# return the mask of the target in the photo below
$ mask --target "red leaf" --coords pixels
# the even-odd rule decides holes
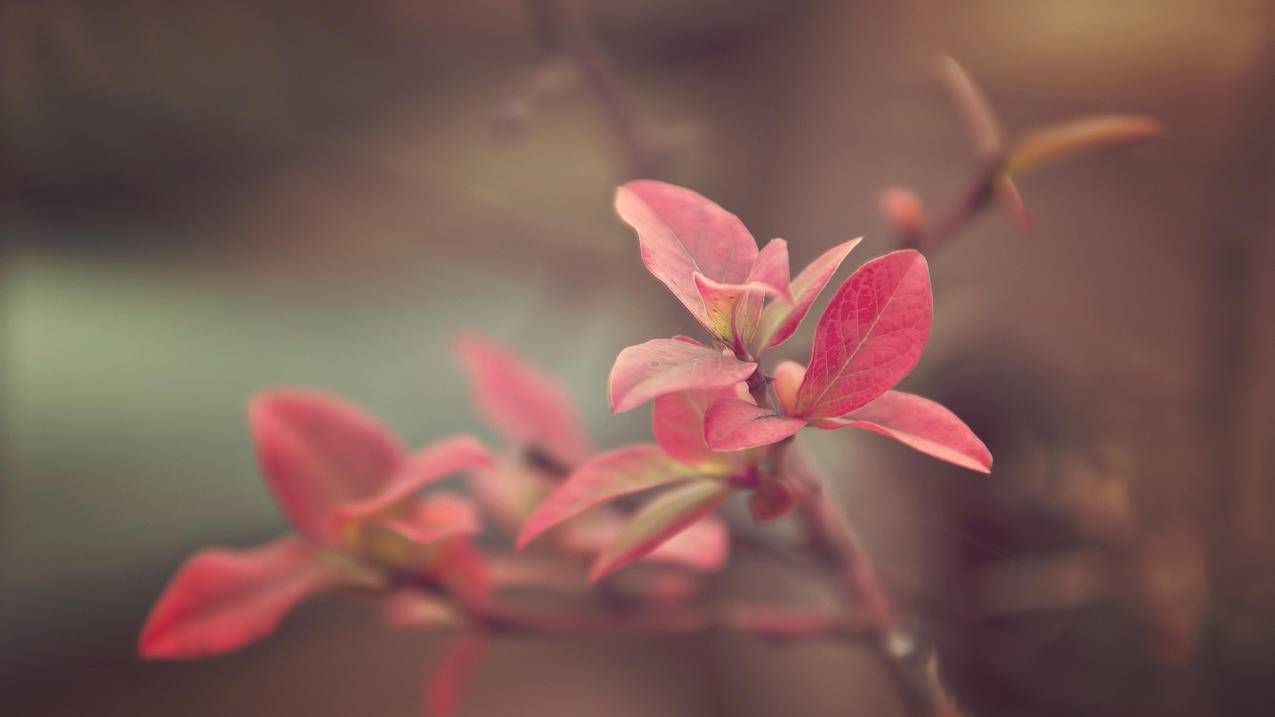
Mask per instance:
[[[758,523],[766,523],[775,521],[791,513],[796,506],[797,500],[794,490],[786,480],[777,478],[763,481],[759,487],[753,491],[749,498],[749,505],[751,514]]]
[[[706,479],[702,479],[666,492],[645,505],[637,512],[605,553],[599,556],[590,571],[590,581],[595,582],[632,562],[645,556],[674,536],[711,512],[734,491],[727,483]]]
[[[621,219],[637,232],[643,261],[651,273],[668,287],[693,316],[708,326],[703,304],[692,278],[696,271],[717,282],[736,284],[745,280],[758,252],[755,240],[736,216],[691,190],[656,181],[642,180],[625,184],[616,190],[615,208]]]
[[[810,264],[791,282],[790,289],[793,301],[787,301],[781,298],[773,301],[762,310],[759,327],[752,343],[755,349],[752,355],[759,355],[762,348],[778,346],[788,339],[798,328],[811,306],[838,268],[845,257],[862,239],[856,238],[833,247]]]
[[[723,461],[723,456],[709,448],[705,440],[704,417],[709,407],[719,399],[729,397],[743,398],[749,394],[743,384],[734,384],[716,389],[684,391],[661,395],[654,400],[652,415],[652,430],[654,438],[663,450],[676,459],[689,465],[699,465]]]
[[[303,600],[334,585],[337,577],[318,557],[314,548],[299,537],[287,536],[260,547],[246,550],[206,549],[190,557],[172,578],[146,620],[139,639],[139,652],[146,659],[193,659],[226,653],[259,639],[270,633],[293,607]]]
[[[623,350],[617,358],[609,378],[609,394],[612,412],[626,411],[662,394],[691,389],[706,389],[728,386],[746,379],[757,368],[755,363],[739,361],[732,356],[713,347],[696,346],[677,339],[655,339]]]
[[[667,483],[688,480],[700,474],[697,469],[679,462],[667,455],[657,446],[649,444],[635,444],[601,454],[580,467],[551,493],[526,522],[517,540],[519,550],[543,532],[591,507],[620,496],[644,490]]]
[[[923,255],[913,250],[901,250],[865,263],[839,289],[830,302],[817,327],[809,365],[798,393],[795,414],[811,418],[839,416],[859,408],[891,388],[914,368],[919,359],[930,329],[932,318],[932,298],[927,265]]]
[[[705,416],[705,437],[710,448],[721,451],[733,451],[772,444],[793,435],[807,423],[805,419],[777,415],[768,409],[759,407],[750,401],[734,398],[723,398],[714,403]]]
[[[458,637],[445,651],[434,666],[427,680],[424,695],[425,706],[428,717],[454,717],[458,712],[463,693],[471,681],[481,658],[485,654],[488,643],[487,635],[480,631],[469,631]]]
[[[993,458],[987,448],[971,429],[949,410],[936,402],[911,394],[898,391],[888,391],[874,401],[844,417],[827,420],[835,427],[844,426],[863,429],[893,438],[927,455],[982,473],[990,472]]]
[[[473,403],[486,422],[513,444],[521,446],[533,445],[542,448],[563,464],[575,464],[585,459],[592,451],[591,442],[575,405],[565,388],[551,376],[525,361],[513,351],[487,338],[474,334],[465,334],[456,340],[456,351],[470,381]]]
[[[458,471],[492,466],[491,458],[485,448],[473,437],[465,435],[456,435],[436,441],[407,459],[391,481],[377,494],[365,500],[336,506],[333,510],[330,521],[332,534],[341,535],[350,528],[352,523],[385,512],[418,492],[426,486]]]
[[[258,394],[249,403],[249,418],[262,470],[280,508],[289,521],[308,538],[322,544],[332,544],[336,538],[326,530],[329,511],[338,503],[364,499],[381,489],[402,464],[403,450],[395,436],[364,412],[335,398],[318,392],[298,390],[283,390]]]

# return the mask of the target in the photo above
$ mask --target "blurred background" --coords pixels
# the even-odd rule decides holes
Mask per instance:
[[[876,203],[883,186],[908,184],[935,210],[957,197],[979,160],[934,74],[937,57],[950,52],[981,81],[1011,135],[1072,115],[1106,111],[1151,113],[1167,127],[1164,139],[1047,168],[1020,183],[1036,225],[1025,235],[993,210],[932,258],[937,304],[934,338],[907,387],[947,403],[987,440],[998,460],[991,478],[977,479],[870,435],[820,434],[813,443],[895,592],[938,647],[945,679],[971,715],[1270,715],[1275,675],[1275,371],[1275,215],[1275,3],[1252,1],[807,2],[764,0],[592,0],[565,17],[554,0],[222,2],[48,0],[0,2],[0,408],[0,702],[6,715],[419,714],[424,669],[442,643],[428,634],[390,631],[363,605],[329,598],[304,606],[270,639],[227,657],[194,663],[141,663],[134,636],[168,576],[188,553],[206,544],[251,545],[285,529],[255,469],[243,408],[250,393],[279,383],[327,388],[382,414],[412,442],[480,426],[448,348],[451,334],[470,327],[516,345],[571,386],[604,447],[646,436],[646,411],[609,417],[603,390],[610,362],[623,345],[694,329],[671,295],[641,268],[635,241],[609,207],[614,185],[641,174],[692,186],[741,216],[757,238],[787,237],[797,267],[840,240],[865,234],[848,267],[896,246]],[[501,640],[464,701],[463,715],[901,715],[871,657],[833,644],[770,646],[734,636],[618,641]],[[805,581],[742,551],[716,590]],[[784,353],[803,359],[810,327]]]

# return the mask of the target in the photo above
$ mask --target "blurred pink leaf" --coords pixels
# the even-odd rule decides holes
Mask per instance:
[[[675,535],[645,556],[645,561],[673,564],[701,572],[712,572],[722,567],[726,561],[729,551],[729,534],[725,524],[720,520],[711,516],[706,516]]]
[[[676,460],[664,453],[658,446],[650,444],[635,444],[600,454],[577,469],[546,498],[526,522],[516,542],[519,549],[543,532],[591,507],[620,496],[644,490],[667,483],[688,480],[697,476],[699,471]]]
[[[948,409],[937,403],[915,395],[898,391],[888,391],[875,400],[844,417],[826,420],[830,427],[844,426],[863,429],[893,438],[923,453],[968,469],[984,473],[990,472],[993,458],[987,448],[968,426]]]
[[[391,481],[377,494],[365,500],[338,505],[332,510],[331,519],[332,532],[338,536],[345,532],[352,522],[368,518],[389,509],[420,491],[424,487],[459,471],[493,466],[487,450],[475,438],[465,435],[457,435],[438,440],[414,454],[404,462]]]
[[[972,77],[954,58],[946,56],[941,59],[939,67],[940,79],[956,107],[980,155],[984,157],[989,157],[1001,152],[1004,144],[1004,131],[984,93]]]
[[[791,282],[790,291],[793,298],[791,302],[780,298],[773,301],[762,310],[759,327],[753,341],[754,355],[758,355],[763,348],[779,346],[797,330],[812,304],[835,273],[846,256],[862,239],[856,238],[835,246],[816,259]]]
[[[672,537],[711,512],[734,491],[727,483],[706,479],[701,479],[668,491],[643,506],[633,517],[613,543],[595,562],[590,572],[590,581],[595,582],[653,551]]]
[[[610,405],[613,412],[626,411],[662,394],[691,389],[707,389],[730,385],[745,380],[757,368],[755,363],[743,362],[713,347],[696,346],[677,339],[656,339],[623,349],[617,358],[609,378]]]
[[[260,547],[245,550],[205,549],[190,557],[172,578],[147,618],[139,638],[139,652],[146,659],[187,659],[207,657],[228,652],[257,640],[274,630],[285,615],[301,601],[334,585],[338,577],[319,557],[315,548],[299,537],[287,536]]]
[[[716,282],[735,284],[744,282],[758,253],[755,240],[738,218],[694,191],[657,181],[640,180],[618,187],[615,197],[615,208],[621,219],[636,231],[641,248],[642,260],[650,272],[668,287],[694,317],[710,329],[702,301],[693,280],[695,271]]]
[[[456,495],[443,493],[431,495],[413,503],[404,515],[390,516],[382,519],[386,525],[402,537],[419,546],[427,546],[446,539],[464,535],[473,535],[481,532],[481,524],[471,503],[466,499]]]
[[[468,474],[470,490],[487,518],[505,532],[513,534],[519,530],[525,520],[554,485],[540,470],[526,464],[521,454],[500,456],[493,467],[470,470]]]
[[[718,519],[708,516],[684,530],[641,559],[646,562],[674,565],[701,572],[709,572],[718,569],[725,562],[729,548],[729,538],[725,525]],[[617,510],[598,509],[563,523],[557,536],[572,553],[595,558],[608,549],[625,528],[628,517]]]
[[[795,414],[810,418],[836,417],[859,408],[891,388],[916,366],[928,336],[932,320],[932,296],[926,259],[915,250],[900,250],[867,262],[843,283],[828,305],[816,330],[810,362],[798,393]]]
[[[470,333],[458,337],[455,346],[460,362],[470,381],[473,403],[486,422],[514,445],[523,446],[532,445],[542,448],[563,464],[572,465],[585,459],[592,451],[591,441],[574,402],[564,387],[552,376],[525,361],[515,352],[486,337]]]
[[[327,520],[330,510],[339,503],[364,499],[382,489],[400,467],[403,460],[403,450],[396,437],[365,412],[326,394],[302,390],[277,390],[256,395],[249,403],[249,418],[262,471],[284,515],[305,536],[320,544],[332,545],[337,537],[328,532]]]
[[[733,451],[772,444],[793,435],[807,423],[805,419],[777,415],[769,409],[760,407],[750,401],[737,398],[723,398],[712,404],[705,417],[705,436],[708,447],[720,451]]]
[[[399,628],[439,628],[458,624],[463,618],[445,599],[418,589],[400,589],[379,600],[377,606],[382,616],[392,625]]]
[[[652,415],[652,430],[655,440],[666,453],[689,466],[721,461],[723,457],[708,447],[705,439],[704,416],[710,406],[719,399],[727,397],[743,398],[748,395],[745,387],[739,383],[715,389],[683,391],[661,395],[654,400]]]
[[[462,634],[447,648],[433,667],[426,683],[424,697],[427,717],[455,717],[458,713],[463,693],[471,681],[481,659],[487,650],[488,640],[486,633],[476,630],[472,630]]]
[[[763,480],[759,487],[753,491],[749,498],[749,508],[754,519],[759,523],[767,523],[784,517],[793,511],[797,502],[796,494],[787,480],[780,478]]]
[[[1041,128],[1028,133],[1015,143],[1008,155],[1005,165],[1007,173],[1018,175],[1063,157],[1123,145],[1156,137],[1163,133],[1159,120],[1145,116],[1112,114],[1080,118]]]

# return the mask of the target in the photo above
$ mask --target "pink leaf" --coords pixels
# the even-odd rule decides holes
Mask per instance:
[[[403,450],[396,437],[363,411],[326,394],[302,390],[279,390],[256,395],[249,403],[249,419],[256,444],[258,459],[266,479],[283,513],[298,530],[315,542],[329,545],[333,538],[326,530],[326,519],[331,508],[341,502],[363,499],[381,489],[401,465]]]
[[[623,350],[617,358],[609,377],[609,395],[612,412],[627,411],[659,395],[690,389],[707,389],[727,386],[745,380],[757,368],[755,363],[739,361],[732,356],[713,347],[695,346],[676,339],[655,339]]]
[[[488,639],[485,633],[471,630],[458,637],[445,651],[434,666],[426,684],[424,696],[427,717],[454,717],[458,712],[463,693],[471,681],[481,659],[487,650]]]
[[[831,300],[816,330],[810,362],[797,396],[796,415],[812,418],[840,416],[862,406],[891,388],[914,368],[919,359],[930,329],[932,318],[932,296],[925,257],[913,250],[900,250],[866,263],[843,284]]]
[[[835,273],[846,256],[862,239],[856,238],[836,246],[824,253],[803,270],[790,284],[792,302],[777,298],[762,310],[759,326],[753,342],[757,356],[762,348],[779,346],[797,330],[812,304]]]
[[[835,426],[845,426],[867,430],[893,438],[923,453],[968,469],[984,473],[990,472],[993,458],[987,448],[971,429],[949,410],[936,402],[911,394],[898,391],[888,391],[877,399],[846,416],[828,420]]]
[[[391,481],[377,494],[363,501],[342,504],[333,509],[330,521],[332,534],[340,535],[349,529],[351,523],[383,512],[415,494],[428,485],[458,471],[492,466],[491,458],[485,448],[473,437],[465,435],[456,435],[436,441],[407,459]]]
[[[772,444],[793,435],[807,423],[804,419],[776,415],[771,410],[759,407],[750,401],[734,398],[723,398],[714,403],[707,413],[705,419],[705,433],[707,444],[714,450],[729,451],[739,450]]]
[[[702,479],[666,492],[645,505],[637,512],[605,553],[599,556],[590,571],[590,581],[595,582],[630,563],[643,557],[680,532],[711,512],[734,491],[729,485],[715,480]]]
[[[585,459],[592,451],[591,442],[575,405],[565,388],[551,376],[528,363],[511,350],[487,338],[474,334],[465,334],[456,340],[456,351],[462,365],[469,377],[474,405],[485,420],[512,444],[523,446],[532,445],[542,448],[563,464],[575,464]]]
[[[726,561],[729,551],[729,535],[725,524],[719,519],[709,516],[697,521],[656,548],[645,557],[645,561],[673,564],[701,572],[712,572],[722,567]]]
[[[625,184],[616,190],[615,208],[621,219],[637,232],[643,261],[651,273],[668,287],[693,316],[708,326],[702,301],[692,279],[696,271],[717,282],[736,284],[744,281],[758,253],[756,242],[738,218],[704,197],[688,189],[656,181],[642,180]]]
[[[729,397],[743,398],[749,394],[741,383],[715,389],[684,391],[661,395],[654,400],[652,415],[652,431],[654,437],[664,451],[676,459],[689,465],[709,464],[722,461],[723,456],[708,447],[704,434],[704,416],[710,406],[719,399]]]
[[[302,600],[330,587],[336,582],[336,576],[318,557],[314,548],[299,537],[287,536],[260,547],[246,550],[206,549],[189,558],[172,578],[147,618],[139,639],[139,653],[147,659],[187,659],[207,657],[231,651],[261,638],[273,631],[285,615]]]
[[[679,462],[667,455],[657,446],[649,444],[635,444],[601,454],[579,468],[553,491],[526,522],[517,540],[519,550],[543,532],[591,507],[620,496],[644,490],[667,483],[688,480],[699,475],[697,469]]]
[[[785,415],[794,415],[798,391],[807,369],[799,363],[793,361],[785,360],[776,365],[773,376],[773,386],[782,409]]]
[[[712,334],[732,348],[743,349],[755,333],[764,299],[767,294],[778,295],[781,290],[769,284],[754,280],[741,284],[728,284],[714,281],[697,272],[692,276],[702,300],[705,312],[706,326]]]
[[[779,238],[773,238],[761,250],[750,269],[745,283],[756,283],[766,287],[777,296],[791,302],[792,300],[790,281],[789,254],[786,240]]]

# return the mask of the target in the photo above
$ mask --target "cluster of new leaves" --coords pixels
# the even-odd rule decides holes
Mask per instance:
[[[709,343],[683,336],[654,340],[622,350],[611,371],[608,396],[613,411],[626,411],[653,400],[652,429],[657,445],[638,444],[603,453],[575,470],[540,506],[524,526],[518,540],[519,547],[567,520],[615,498],[665,485],[669,488],[641,508],[596,562],[590,576],[596,580],[645,555],[707,516],[735,491],[751,491],[750,506],[759,522],[782,517],[794,506],[797,488],[782,461],[771,460],[773,448],[790,440],[801,428],[860,428],[888,436],[930,455],[982,473],[991,469],[991,454],[970,429],[947,409],[924,398],[892,389],[916,366],[932,325],[932,297],[926,260],[916,250],[897,251],[865,263],[837,289],[817,325],[807,366],[784,360],[769,376],[761,370],[762,354],[789,339],[858,239],[831,248],[791,279],[786,241],[774,238],[761,249],[739,218],[691,190],[655,181],[638,181],[621,186],[614,201],[618,215],[637,232],[643,262],[707,331]]]

